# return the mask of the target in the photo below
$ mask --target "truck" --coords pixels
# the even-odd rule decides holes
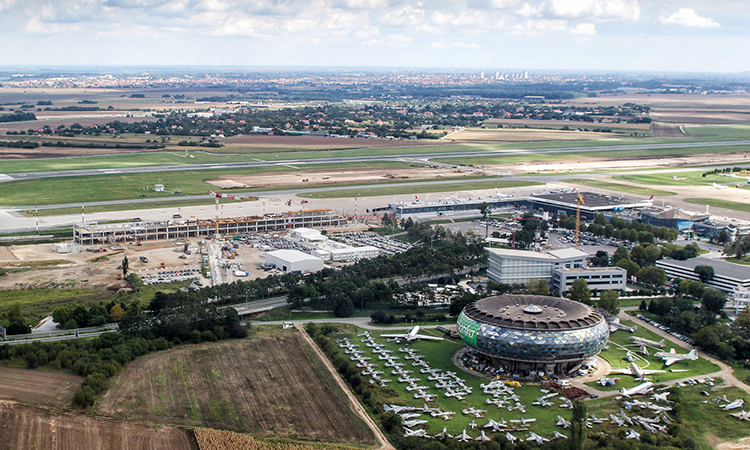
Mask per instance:
[[[249,272],[245,271],[238,271],[240,270],[236,271],[235,270],[234,275],[237,277],[245,277],[249,276]]]
[[[143,256],[140,256],[139,258],[140,262],[144,263],[148,263],[148,261],[147,257]]]
[[[165,263],[163,262],[161,262],[160,265],[161,268],[165,268]]]

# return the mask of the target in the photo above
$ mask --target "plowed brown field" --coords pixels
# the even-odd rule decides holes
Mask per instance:
[[[126,423],[80,415],[61,413],[38,407],[28,406],[10,402],[0,402],[0,450],[34,449],[39,450],[67,450],[71,449],[82,450],[160,450],[164,449],[185,450],[197,450],[197,445],[191,431],[172,427],[156,427],[144,424]]]
[[[0,367],[0,399],[5,400],[20,401],[25,403],[42,404],[58,407],[69,406],[73,396],[82,383],[84,378],[75,375],[37,370],[30,370],[18,368]]]
[[[139,359],[128,366],[101,401],[98,413],[120,418],[201,426],[251,433],[258,435],[301,438],[330,442],[374,444],[374,436],[365,423],[354,414],[344,394],[309,347],[294,330],[261,337],[180,348]]]

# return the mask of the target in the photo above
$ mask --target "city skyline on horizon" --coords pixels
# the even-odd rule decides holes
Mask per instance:
[[[303,68],[382,68],[439,69],[463,68],[498,70],[517,67],[528,71],[733,74],[749,71],[750,33],[746,26],[748,15],[739,1],[725,0],[715,2],[660,0],[646,3],[638,0],[509,0],[414,1],[396,0],[318,0],[310,3],[300,0],[70,0],[56,3],[49,0],[0,0],[0,24],[6,44],[0,66],[53,66],[142,67],[199,66]]]

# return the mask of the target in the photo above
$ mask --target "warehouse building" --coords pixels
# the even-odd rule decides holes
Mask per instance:
[[[266,266],[274,267],[286,273],[309,273],[316,272],[323,269],[323,260],[315,256],[296,250],[276,250],[262,253],[266,260]]]

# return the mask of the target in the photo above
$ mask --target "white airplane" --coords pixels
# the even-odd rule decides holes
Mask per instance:
[[[670,391],[668,391],[658,394],[653,394],[651,398],[655,401],[660,401],[665,402],[669,401],[667,399],[668,395],[669,397]]]
[[[729,186],[724,185],[720,185],[714,182],[713,181],[712,187],[718,189],[724,189],[728,187]]]
[[[549,439],[543,437],[531,431],[529,437],[525,440],[530,441],[535,441],[539,444],[542,444],[549,441]]]
[[[574,406],[571,400],[570,399],[564,398],[563,401],[563,403],[559,405],[559,407],[569,409],[573,409]]]
[[[490,441],[492,439],[487,436],[486,435],[484,430],[482,430],[480,436],[479,436],[475,439],[480,442]]]
[[[742,407],[744,403],[744,399],[738,399],[736,400],[720,407],[724,410],[727,411],[735,409]]]
[[[452,438],[453,436],[446,431],[448,430],[444,427],[442,431],[434,436],[435,437],[442,439],[447,437],[448,438]]]
[[[477,409],[473,407],[469,407],[471,408],[466,408],[461,411],[465,415],[473,415],[478,418],[480,418],[484,416],[487,412],[487,410]]]
[[[559,415],[557,416],[558,420],[555,426],[562,426],[562,427],[567,429],[568,428],[571,426],[571,423],[564,418]]]
[[[674,348],[671,348],[669,352],[657,352],[654,356],[661,358],[664,362],[666,366],[669,366],[676,362],[680,361],[691,360],[698,360],[697,350],[693,349],[687,354],[677,354]]]
[[[380,337],[391,338],[398,338],[405,339],[407,343],[414,341],[416,339],[434,340],[438,340],[442,341],[443,338],[438,337],[419,334],[420,326],[415,326],[405,334],[386,334],[380,335]]]
[[[553,437],[552,438],[553,440],[564,439],[568,439],[568,436],[565,435],[557,431],[553,432],[555,433]]]
[[[610,414],[611,422],[612,424],[616,424],[619,428],[620,427],[626,426],[624,420],[612,414]]]
[[[481,428],[492,428],[492,429],[495,433],[499,433],[501,428],[508,428],[508,425],[506,421],[505,423],[505,419],[500,419],[500,421],[489,419],[489,422],[483,427]]]
[[[628,350],[626,355],[626,359],[628,362],[632,362],[636,359],[635,355],[632,351]]]
[[[613,320],[608,322],[611,334],[619,330],[630,331],[628,332],[634,333],[638,329],[637,325],[632,325],[634,326],[629,327],[620,323],[620,318],[614,318]]]
[[[623,388],[621,389],[620,394],[628,398],[633,395],[640,395],[645,394],[653,390],[653,383],[648,381],[629,389]]]
[[[625,374],[633,376],[638,381],[647,381],[646,375],[658,373],[663,373],[666,371],[660,370],[645,370],[639,367],[635,362],[631,362],[628,368],[624,369],[617,370],[617,373]]]
[[[739,420],[750,421],[750,412],[742,411],[741,412],[735,413],[730,413],[730,415],[739,419]]]
[[[431,413],[432,418],[433,417],[439,417],[446,421],[452,419],[455,412],[451,411],[447,411],[443,412],[444,411],[438,411],[440,412],[435,412]]]
[[[476,420],[472,420],[469,424],[469,426],[472,430],[476,428],[477,426],[476,422],[474,421]]]
[[[663,338],[661,341],[657,342],[643,338],[634,336],[628,337],[634,344],[647,346],[655,348],[663,349],[665,346],[665,341]]]
[[[593,414],[591,416],[591,420],[596,424],[600,424],[606,421],[606,418],[599,418]]]
[[[467,433],[465,428],[462,433],[459,435],[455,436],[455,439],[459,441],[460,442],[467,442],[473,440],[473,438],[469,435]]]
[[[516,442],[518,438],[517,438],[510,433],[511,432],[506,432],[506,434],[505,436],[508,441],[515,445],[515,441]]]
[[[403,421],[403,426],[410,428],[413,428],[414,426],[421,425],[427,423],[427,420],[417,419],[413,419],[415,420],[411,420]]]
[[[628,439],[635,439],[639,441],[640,439],[640,434],[634,430],[630,429],[632,430],[629,430],[625,437]]]
[[[431,436],[427,435],[426,430],[422,429],[413,430],[406,428],[405,427],[405,432],[404,437],[419,437],[428,438]]]
[[[399,414],[405,412],[411,412],[415,410],[415,408],[410,406],[390,405],[384,404],[383,407],[385,412],[393,412],[397,414]]]
[[[405,413],[401,414],[402,419],[405,420],[413,419],[417,418],[421,416],[421,413]]]
[[[523,426],[527,426],[530,424],[534,423],[536,420],[536,418],[532,418],[528,419],[521,417],[520,419],[516,420],[510,420],[511,423],[519,423]]]
[[[619,378],[602,378],[597,381],[600,385],[605,386],[611,386],[615,385],[618,380],[619,382]]]

